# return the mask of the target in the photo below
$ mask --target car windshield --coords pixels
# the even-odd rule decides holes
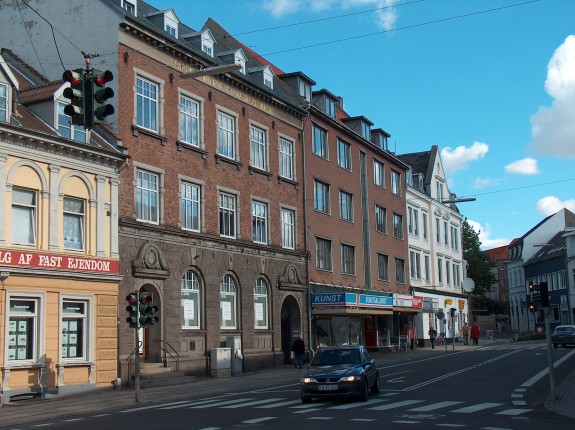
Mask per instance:
[[[560,326],[555,329],[556,334],[557,333],[574,333],[575,331],[575,327],[564,326]]]
[[[360,364],[360,355],[358,350],[353,349],[345,350],[324,350],[319,352],[314,361],[314,364],[318,366],[324,366],[346,364]]]

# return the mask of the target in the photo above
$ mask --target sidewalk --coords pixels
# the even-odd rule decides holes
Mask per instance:
[[[274,368],[248,372],[229,378],[218,378],[200,377],[192,383],[172,386],[144,388],[140,392],[140,403],[135,403],[135,390],[124,390],[102,389],[88,393],[60,396],[45,399],[23,400],[13,402],[0,408],[0,428],[14,428],[25,424],[60,419],[67,416],[97,414],[124,408],[137,408],[160,402],[171,402],[190,398],[190,393],[201,393],[204,398],[259,389],[264,386],[296,384],[298,372],[291,364]],[[403,352],[376,352],[372,354],[380,367],[408,360],[416,360],[454,352],[452,344],[438,347],[434,351],[429,347],[419,348]],[[559,399],[545,403],[546,408],[555,413],[575,418],[575,371],[556,389]],[[500,344],[507,344],[509,339],[486,341],[482,339],[479,348]],[[478,348],[477,346],[465,346],[461,343],[455,343],[455,352]]]

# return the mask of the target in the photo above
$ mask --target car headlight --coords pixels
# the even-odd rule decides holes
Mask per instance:
[[[304,377],[300,379],[300,383],[303,384],[318,383],[316,382],[318,381],[311,377]]]
[[[350,382],[362,380],[360,375],[353,375],[351,376],[342,377],[339,381],[340,382]]]

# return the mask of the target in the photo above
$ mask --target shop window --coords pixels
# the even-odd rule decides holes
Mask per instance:
[[[268,329],[268,288],[266,282],[261,278],[256,281],[254,289],[254,329]]]
[[[64,300],[62,304],[61,343],[61,353],[62,359],[87,359],[86,340],[86,325],[88,303],[85,301],[80,301]]]
[[[21,362],[29,361],[33,363],[37,358],[38,328],[38,307],[39,303],[38,299],[30,298],[11,298],[9,302],[8,335],[8,343],[7,347],[8,353],[8,361]]]
[[[196,274],[192,271],[187,271],[182,280],[181,285],[181,325],[183,329],[200,329],[201,298],[200,283]]]
[[[236,322],[236,287],[234,279],[230,275],[226,275],[222,280],[220,286],[220,329],[234,329],[237,327]]]

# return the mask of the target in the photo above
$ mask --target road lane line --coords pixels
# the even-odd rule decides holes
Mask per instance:
[[[258,418],[244,421],[241,423],[248,424],[255,424],[266,421],[268,421],[278,418],[276,417],[260,417],[262,418]]]
[[[288,401],[280,402],[267,405],[257,406],[255,407],[258,408],[272,408],[290,405],[293,404],[299,403],[302,401],[298,400],[290,400]]]
[[[546,375],[547,375],[549,370],[548,366],[524,383],[520,385],[522,386],[520,387],[530,387],[532,386],[542,378]],[[574,354],[575,354],[575,350],[573,350],[555,362],[554,367],[555,368],[556,368],[561,364],[568,359]]]
[[[247,398],[249,399],[240,399],[230,400],[220,401],[215,403],[211,403],[203,405],[191,406],[187,408],[189,409],[200,409],[217,406],[232,404],[242,402],[253,400],[252,398]]]
[[[346,410],[348,409],[362,407],[367,405],[390,401],[388,400],[390,399],[377,398],[379,399],[371,399],[366,402],[361,402],[347,403],[330,407],[326,408],[332,410],[332,409],[337,410]]]
[[[534,409],[527,409],[523,408],[525,409],[510,409],[495,413],[497,414],[495,415],[502,415],[515,416],[532,411]]]
[[[444,401],[440,402],[424,406],[408,409],[409,412],[426,412],[435,410],[451,406],[462,403],[461,401]]]
[[[369,410],[387,410],[400,407],[407,406],[409,405],[423,402],[425,400],[404,400],[406,401],[402,401],[394,403],[382,405],[366,409]]]
[[[266,403],[275,402],[280,401],[285,399],[281,398],[270,398],[268,399],[258,400],[249,402],[226,406],[222,406],[222,408],[231,408],[229,409],[235,408],[239,408],[243,407],[256,405]]]
[[[491,403],[487,402],[485,403],[481,403],[474,405],[454,410],[448,412],[457,413],[471,413],[503,405],[503,403]]]

